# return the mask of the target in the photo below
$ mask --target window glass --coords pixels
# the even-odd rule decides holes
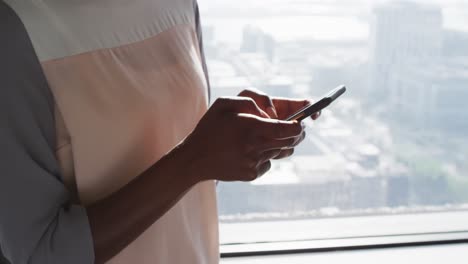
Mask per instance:
[[[322,113],[320,120],[306,124],[308,137],[291,158],[273,162],[272,170],[265,176],[251,183],[220,183],[218,187],[222,242],[227,241],[226,234],[230,223],[241,223],[309,220],[363,216],[390,216],[431,212],[462,211],[468,207],[468,1],[406,1],[343,0],[325,1],[303,0],[200,0],[206,53],[212,86],[212,102],[218,96],[235,95],[246,87],[255,87],[274,96],[309,98],[313,100],[340,84],[346,84],[348,92]]]

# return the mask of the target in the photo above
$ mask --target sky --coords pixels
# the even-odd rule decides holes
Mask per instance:
[[[251,0],[243,2],[236,0],[199,0],[204,24],[216,26],[216,38],[224,42],[233,43],[240,41],[242,29],[245,25],[254,25],[273,35],[278,41],[288,41],[303,38],[321,40],[366,40],[369,36],[369,19],[372,13],[372,7],[387,2],[396,2],[396,0],[323,0],[319,1],[313,0]],[[420,0],[416,2],[441,6],[443,11],[443,28],[468,32],[468,0]]]

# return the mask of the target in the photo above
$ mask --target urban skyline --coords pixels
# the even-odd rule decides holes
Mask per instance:
[[[325,208],[333,208],[337,215],[373,208],[375,213],[385,211],[389,207],[406,207],[411,210],[419,206],[456,206],[468,202],[463,190],[468,190],[468,169],[464,162],[468,156],[462,146],[468,146],[468,141],[463,135],[463,131],[468,131],[468,123],[462,122],[468,110],[460,99],[468,95],[468,41],[468,33],[445,28],[444,19],[447,7],[405,2],[390,2],[371,7],[368,16],[363,19],[351,16],[346,18],[337,17],[336,25],[346,27],[346,21],[360,21],[368,26],[365,39],[353,38],[345,34],[341,38],[297,38],[282,40],[255,24],[243,24],[239,40],[229,44],[219,40],[216,36],[223,29],[221,24],[205,23],[206,48],[214,98],[223,95],[232,95],[249,86],[257,87],[273,95],[292,97],[316,97],[342,82],[350,87],[350,93],[329,110],[324,111],[323,117],[308,129],[309,137],[291,160],[275,163],[272,172],[253,184],[219,185],[221,219],[243,214],[281,212],[310,212],[311,216]],[[240,193],[241,201],[231,201]],[[357,24],[350,23],[351,32]]]

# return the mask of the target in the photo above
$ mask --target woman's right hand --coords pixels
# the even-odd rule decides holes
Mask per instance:
[[[87,207],[87,213],[92,233],[96,263],[104,263],[116,255],[133,241],[152,225],[180,200],[183,196],[194,184],[206,180],[239,181],[251,181],[263,174],[270,168],[270,159],[277,156],[282,148],[290,148],[303,138],[303,128],[298,122],[288,122],[269,119],[267,115],[259,109],[252,99],[243,97],[218,99],[203,117],[195,129],[182,143],[137,177],[119,190]],[[119,217],[125,213],[125,218]]]
[[[271,166],[270,160],[278,155],[282,149],[295,147],[304,137],[304,133],[302,125],[296,121],[282,121],[269,118],[267,114],[260,109],[252,99],[243,97],[231,97],[229,98],[221,98],[216,101],[203,117],[193,132],[185,141],[181,147],[191,152],[193,159],[191,166],[196,172],[199,181],[214,179],[224,181],[252,181],[267,172]]]

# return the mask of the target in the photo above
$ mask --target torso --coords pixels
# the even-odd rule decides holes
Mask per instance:
[[[86,205],[94,202],[116,191],[153,164],[180,142],[191,132],[208,107],[207,90],[195,28],[194,3],[190,0],[137,0],[131,1],[115,0],[77,1],[24,1],[10,0],[6,1],[21,17],[31,37],[56,101],[57,147],[57,157],[61,165],[64,181],[80,202]],[[196,186],[188,193],[167,213],[134,242],[108,263],[218,263],[218,241],[215,187],[214,182],[204,182]]]

